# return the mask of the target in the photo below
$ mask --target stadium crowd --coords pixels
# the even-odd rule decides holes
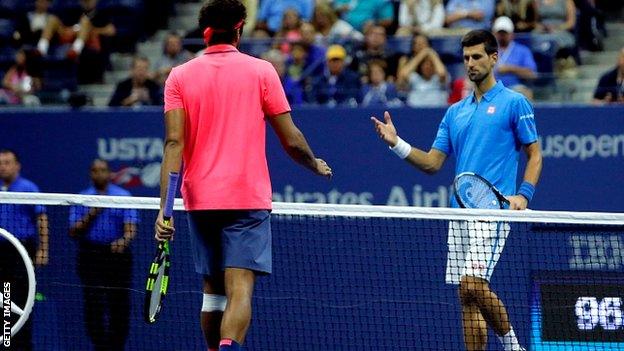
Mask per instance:
[[[601,51],[606,34],[605,11],[621,10],[623,4],[597,0],[374,0],[360,1],[338,0],[247,0],[248,17],[241,51],[269,60],[278,71],[291,104],[312,104],[332,106],[445,106],[469,94],[472,88],[465,82],[459,39],[468,30],[479,28],[493,30],[501,46],[496,76],[507,86],[533,99],[533,88],[552,85],[556,78],[576,78],[581,63],[580,50]],[[174,0],[155,2],[140,0],[2,0],[0,4],[0,71],[3,75],[0,105],[30,105],[68,103],[79,106],[88,103],[88,97],[76,93],[79,84],[98,84],[104,82],[104,72],[111,67],[109,57],[112,52],[135,54],[128,78],[118,83],[110,99],[109,106],[162,105],[162,87],[171,68],[201,54],[204,47],[202,35],[198,29],[179,34],[173,27],[164,40],[162,56],[148,58],[137,53],[137,43],[152,38],[158,29],[166,28],[167,18],[175,12]],[[597,87],[594,97],[595,104],[623,102],[624,58],[620,58],[618,65]]]

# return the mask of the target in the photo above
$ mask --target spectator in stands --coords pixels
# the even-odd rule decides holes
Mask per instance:
[[[489,30],[494,13],[495,7],[495,0],[449,0],[446,6],[446,15],[445,22],[447,27],[457,29],[485,29]]]
[[[15,62],[8,70],[5,74],[2,83],[2,88],[0,91],[0,104],[17,105],[28,105],[26,106],[40,105],[40,100],[35,94],[41,87],[41,79],[32,75],[29,70],[25,51],[22,49],[15,54]]]
[[[83,287],[84,301],[84,319],[87,332],[96,350],[123,350],[129,331],[130,299],[132,260],[130,245],[135,236],[138,219],[136,209],[118,209],[77,206],[71,206],[69,216],[69,235],[78,241],[77,270]],[[80,193],[84,195],[130,196],[129,192],[111,183],[111,173],[107,161],[97,159],[92,162],[90,169],[91,186]]]
[[[54,42],[58,44],[55,48],[53,56],[58,59],[67,58],[73,60],[79,59],[78,70],[78,79],[80,83],[101,83],[108,58],[108,51],[106,47],[106,40],[112,38],[116,33],[116,29],[110,17],[104,12],[97,9],[97,0],[80,0],[80,9],[65,9],[56,16],[51,16],[45,28],[37,45],[37,49],[43,56],[47,55],[49,50]]]
[[[133,59],[130,77],[118,83],[108,106],[122,106],[126,107],[148,105],[162,105],[161,91],[161,87],[153,80],[149,78],[150,74],[150,63],[148,58],[142,56],[138,56]]]
[[[530,32],[535,29],[537,22],[537,12],[535,0],[499,0],[499,1],[496,7],[496,17],[504,16],[509,17],[512,21],[516,32]]]
[[[308,75],[306,68],[307,58],[309,55],[308,51],[307,46],[300,42],[297,42],[293,44],[291,53],[287,61],[286,75],[293,80],[299,82]]]
[[[555,69],[555,73],[561,77],[574,78],[577,72],[576,68],[577,64],[574,58],[576,51],[576,40],[573,33],[576,23],[576,8],[573,0],[538,0],[536,1],[539,18],[536,28],[535,33],[539,34],[538,40],[554,41],[557,46]]]
[[[399,55],[387,49],[387,37],[386,30],[383,26],[377,25],[372,25],[367,28],[364,43],[355,52],[350,66],[352,70],[356,71],[361,76],[367,76],[367,66],[369,61],[375,59],[384,60],[387,64],[387,72],[390,79],[394,79],[396,77],[396,73]]]
[[[311,23],[305,22],[301,26],[301,43],[307,47],[308,55],[306,61],[306,73],[317,75],[322,74],[325,66],[325,56],[326,50],[325,46],[316,43],[316,37],[317,33],[314,27]]]
[[[277,41],[276,45],[281,49],[283,53],[288,54],[290,50],[290,44],[296,41],[300,41],[302,37],[301,30],[302,21],[297,11],[297,10],[290,8],[284,12],[284,16],[281,27],[277,33],[275,34],[275,38]]]
[[[303,89],[300,82],[287,75],[286,70],[286,61],[284,56],[278,49],[271,49],[262,55],[263,59],[271,63],[276,70],[279,76],[287,98],[289,103],[293,105],[303,104]]]
[[[339,45],[335,44],[328,47],[326,55],[327,67],[323,75],[312,77],[310,86],[306,88],[306,102],[322,104],[332,107],[338,105],[356,106],[359,100],[360,86],[360,81],[357,74],[346,67],[345,60],[347,56],[345,48]]]
[[[20,33],[22,37],[21,39],[23,44],[34,46],[38,43],[43,31],[54,16],[48,11],[51,4],[51,0],[36,0],[34,4],[35,6],[33,10],[26,13],[28,24],[23,32]]]
[[[398,63],[397,74],[405,69],[406,65],[416,57],[422,50],[426,48],[430,48],[430,44],[429,40],[427,36],[421,33],[417,33],[413,35],[411,42],[411,53],[408,55],[404,55],[400,57]]]
[[[448,75],[446,68],[435,51],[431,48],[424,48],[411,60],[408,62],[398,74],[398,84],[409,91],[407,100],[407,104],[412,107],[423,106],[444,106],[447,102],[447,95],[446,86]]]
[[[269,1],[261,1],[257,18],[256,29],[253,36],[260,37],[272,36],[280,30],[285,12],[289,9],[296,11],[300,18],[306,21],[310,21],[312,17],[314,9],[314,0],[273,0]]]
[[[47,265],[49,258],[49,235],[48,218],[44,207],[40,205],[24,205],[0,204],[0,227],[6,230],[18,239],[27,251],[37,266]],[[28,279],[22,258],[12,244],[1,238],[0,240],[0,276],[4,282],[11,282],[11,298],[19,307],[24,307],[28,295],[27,284]],[[19,157],[15,151],[7,149],[0,149],[0,191],[7,192],[39,192],[39,188],[34,183],[20,175],[21,165]],[[22,328],[19,333],[11,338],[11,350],[32,350],[32,318],[30,318]],[[17,319],[11,319],[14,324]]]
[[[386,65],[385,61],[379,60],[371,60],[368,64],[368,84],[365,84],[362,88],[362,106],[372,106],[395,107],[399,107],[404,103],[399,99],[397,90],[394,83],[386,81]]]
[[[593,98],[593,103],[597,105],[612,104],[624,104],[624,47],[620,51],[616,67],[602,75],[595,90]]]
[[[498,58],[495,68],[496,77],[507,87],[521,93],[531,100],[533,99],[533,91],[525,84],[537,78],[537,67],[530,49],[523,45],[514,41],[514,25],[509,17],[503,16],[496,19],[493,25],[492,30],[496,37],[499,45]]]
[[[394,17],[394,8],[391,2],[386,0],[371,0],[363,1],[341,0],[334,0],[332,3],[339,16],[349,23],[357,30],[364,33],[369,25],[376,25],[384,27],[387,31],[391,28]]]
[[[334,9],[328,3],[319,3],[316,6],[312,23],[320,35],[324,42],[331,44],[336,44],[347,45],[347,41],[361,41],[364,39],[364,35],[353,27],[351,24],[342,19],[340,19]]]
[[[578,38],[578,44],[581,48],[592,51],[603,51],[603,40],[606,36],[605,17],[605,13],[598,8],[595,0],[574,0],[575,4],[578,10],[577,34]]]
[[[426,33],[439,30],[444,26],[445,16],[443,0],[403,0],[400,4],[399,9],[398,22],[399,28],[396,35],[401,36],[410,36],[416,33]]]
[[[155,80],[162,85],[164,83],[172,68],[189,60],[194,56],[188,51],[183,49],[182,44],[182,39],[180,35],[174,32],[169,32],[166,38],[163,47],[163,54],[156,63],[155,70]]]

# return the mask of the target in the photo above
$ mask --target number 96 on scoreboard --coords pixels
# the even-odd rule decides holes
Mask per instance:
[[[558,351],[563,350],[598,350],[602,351],[613,350],[624,350],[624,275],[603,275],[593,272],[593,276],[580,272],[566,272],[554,279],[553,275],[546,279],[534,279],[533,283],[532,314],[532,350]]]

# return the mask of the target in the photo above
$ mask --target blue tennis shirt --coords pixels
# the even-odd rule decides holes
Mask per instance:
[[[88,242],[99,244],[109,244],[123,236],[124,232],[123,228],[125,223],[131,223],[136,224],[138,220],[136,209],[104,208],[93,221],[84,238]],[[86,215],[91,208],[82,206],[71,206],[69,217],[70,226],[74,225]],[[112,196],[132,196],[129,192],[122,188],[113,184],[109,184],[105,195]],[[82,195],[103,195],[98,193],[94,186],[92,186],[81,192]]]
[[[41,205],[26,205],[0,204],[0,228],[3,228],[11,233],[19,240],[34,239],[38,233],[37,226],[37,216],[45,212],[45,207]],[[39,192],[39,188],[31,181],[19,176],[6,188],[2,187],[1,191],[16,192]]]
[[[447,111],[440,125],[432,147],[439,150],[449,156],[454,153],[456,157],[455,175],[465,172],[473,172],[480,175],[489,181],[505,195],[512,195],[516,193],[516,180],[520,150],[522,145],[530,144],[538,140],[533,109],[531,105],[523,95],[506,88],[500,81],[482,97],[478,103],[473,94],[452,105]],[[459,207],[453,196],[451,196],[451,207]]]

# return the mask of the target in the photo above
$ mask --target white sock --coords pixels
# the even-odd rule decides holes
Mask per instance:
[[[49,42],[47,39],[43,38],[41,38],[38,43],[37,46],[38,51],[43,55],[47,55],[47,54],[49,47]]]
[[[498,336],[502,344],[505,351],[519,351],[523,350],[518,341],[515,334],[513,329],[510,329],[510,330],[506,335],[502,336]]]
[[[82,39],[78,38],[73,43],[72,48],[75,52],[80,53],[84,47],[84,42]]]

